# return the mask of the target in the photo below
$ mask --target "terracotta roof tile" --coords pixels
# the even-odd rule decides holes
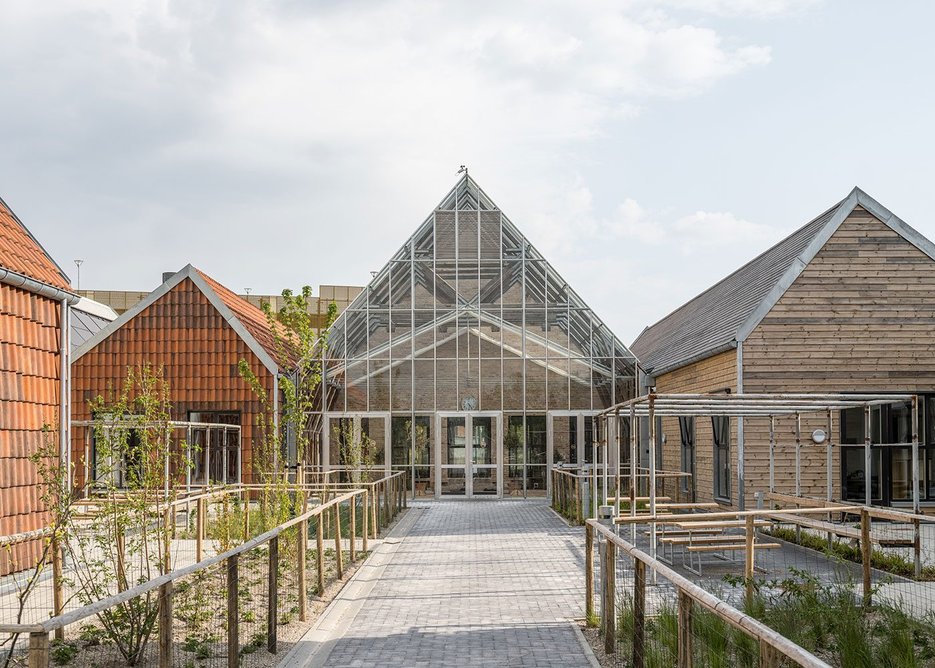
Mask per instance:
[[[262,347],[279,365],[285,368],[291,368],[296,363],[291,351],[283,351],[280,347],[264,312],[215,280],[200,270],[196,269],[198,273]]]
[[[66,290],[71,290],[68,279],[58,266],[6,204],[0,199],[0,266],[51,286]]]

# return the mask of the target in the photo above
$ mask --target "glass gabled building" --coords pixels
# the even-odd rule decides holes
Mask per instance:
[[[323,376],[326,398],[321,437],[321,465],[332,469],[344,467],[342,441],[362,432],[375,442],[377,466],[408,471],[413,494],[426,497],[545,496],[548,492],[551,465],[590,463],[594,413],[635,395],[636,359],[472,179],[465,175],[339,318],[331,330]]]

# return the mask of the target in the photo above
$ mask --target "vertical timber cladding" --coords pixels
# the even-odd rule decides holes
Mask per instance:
[[[0,535],[9,535],[42,528],[48,522],[40,498],[42,493],[36,468],[29,458],[43,446],[46,438],[57,452],[60,396],[60,335],[61,303],[5,284],[0,284]],[[41,554],[42,541],[38,540],[0,549],[0,576],[34,565]],[[49,433],[42,432],[45,425],[52,427]]]
[[[935,261],[862,208],[855,209],[743,343],[744,392],[928,392],[935,388]],[[755,491],[768,489],[768,424],[764,421],[745,421],[747,500]],[[802,421],[802,494],[824,497],[826,481],[825,447],[811,444],[810,435],[815,428],[826,428],[826,416]],[[794,492],[794,418],[777,419],[778,438],[776,479],[778,492]],[[835,446],[832,476],[835,497],[840,499],[840,463]],[[837,413],[831,436],[837,446],[840,435]]]
[[[91,420],[89,402],[99,395],[106,398],[112,387],[116,392],[123,386],[128,368],[147,364],[163,368],[163,375],[168,383],[173,420],[187,421],[189,411],[240,411],[242,427],[242,469],[244,482],[251,482],[254,445],[262,440],[258,420],[264,408],[249,386],[241,377],[238,370],[240,360],[246,360],[270,397],[273,391],[273,376],[190,278],[186,278],[73,363],[72,372],[72,404],[73,420]],[[85,452],[83,429],[73,429],[72,445],[76,485],[84,485],[84,462],[91,454]]]
[[[658,394],[675,393],[702,393],[722,391],[728,389],[734,394],[737,389],[737,359],[735,350],[730,350],[668,372],[656,378],[656,390]],[[713,462],[714,444],[711,418],[698,415],[695,419],[695,432],[696,474],[694,482],[697,501],[709,502],[714,500]],[[681,443],[678,417],[663,417],[662,422],[662,432],[667,439],[663,451],[663,468],[670,470],[681,470]],[[737,450],[737,429],[736,418],[731,418],[731,486],[732,500],[736,506],[737,482],[736,454]],[[665,492],[670,495],[669,483],[667,479]]]

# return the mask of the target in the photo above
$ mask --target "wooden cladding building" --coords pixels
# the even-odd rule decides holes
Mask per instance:
[[[864,416],[849,411],[801,416],[802,495],[825,497],[827,482],[826,449],[815,430],[826,432],[833,445],[833,497],[862,502],[868,478],[874,504],[907,504],[912,496],[911,430],[920,430],[921,501],[935,503],[935,245],[856,187],[849,196],[743,267],[641,333],[631,347],[659,393],[710,393],[854,392],[920,394],[919,425],[912,425],[910,406],[898,404],[874,409],[871,422],[872,466],[868,477],[864,464]],[[662,418],[658,448],[665,467],[694,472],[697,500],[715,500],[731,506],[751,506],[755,493],[768,488],[769,420],[764,418]],[[787,416],[776,421],[776,492],[793,493],[796,419]]]
[[[67,378],[68,337],[67,330],[69,306],[79,300],[71,291],[69,279],[6,204],[0,199],[0,537],[41,529],[48,522],[41,498],[43,492],[37,468],[29,458],[46,446],[54,452],[61,452],[67,427],[67,395],[63,391]],[[0,576],[34,565],[41,555],[42,540],[32,540],[0,549]]]
[[[224,441],[209,444],[219,458],[202,471],[200,458],[196,461],[195,482],[204,482],[206,474],[214,482],[235,482],[242,472],[242,481],[250,483],[257,449],[265,436],[262,432],[264,406],[238,369],[241,359],[247,363],[272,402],[278,396],[278,375],[286,370],[264,312],[189,264],[77,349],[73,361],[72,416],[76,422],[92,419],[89,401],[122,388],[129,368],[147,365],[161,370],[169,388],[172,420],[184,422],[221,423],[241,426],[242,445],[234,429],[228,433],[194,434],[193,439],[212,438]],[[76,487],[84,485],[89,474],[93,479],[95,466],[91,435],[75,428],[72,440]],[[228,457],[229,467],[226,471],[220,465],[222,449],[241,448],[242,471],[236,471],[237,457]]]

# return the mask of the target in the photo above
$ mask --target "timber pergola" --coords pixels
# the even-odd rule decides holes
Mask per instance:
[[[655,417],[718,416],[744,418],[768,418],[770,422],[769,473],[769,492],[775,492],[775,418],[782,416],[794,416],[796,420],[795,456],[796,466],[796,496],[801,496],[801,414],[827,413],[826,453],[827,481],[827,500],[832,500],[833,478],[832,453],[834,412],[849,409],[862,409],[864,414],[865,505],[871,506],[871,448],[875,445],[912,448],[912,493],[913,513],[920,512],[919,484],[919,439],[918,426],[919,404],[917,395],[901,394],[813,394],[809,393],[745,394],[664,394],[650,393],[615,405],[597,414],[594,419],[604,421],[602,445],[606,445],[612,438],[620,452],[620,430],[616,428],[620,418],[630,418],[630,496],[636,495],[637,451],[640,435],[640,418],[647,418],[649,443],[657,443]],[[873,407],[904,402],[911,404],[912,420],[912,441],[907,443],[872,444],[871,413]],[[651,515],[655,515],[656,479],[656,447],[649,447],[649,502]],[[737,455],[739,495],[743,504],[744,457],[743,440],[739,439]],[[621,458],[617,455],[617,490],[621,481]],[[630,503],[631,515],[636,513],[635,503]]]

